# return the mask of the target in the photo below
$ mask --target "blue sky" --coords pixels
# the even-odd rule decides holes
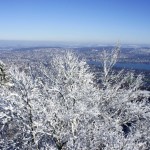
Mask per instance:
[[[45,41],[62,41],[66,42],[70,41],[77,42],[92,42],[109,43],[113,43],[119,40],[122,43],[146,44],[150,44],[150,0],[0,0],[0,40],[22,40]]]

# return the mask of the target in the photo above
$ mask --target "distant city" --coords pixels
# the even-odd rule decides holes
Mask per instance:
[[[22,42],[18,43],[13,41],[14,42],[6,41],[4,42],[0,41],[0,58],[2,59],[6,59],[9,57],[11,57],[19,54],[19,55],[23,54],[22,55],[27,52],[29,53],[33,53],[37,51],[41,53],[50,52],[55,50],[60,51],[65,49],[69,49],[73,51],[79,55],[81,57],[87,60],[88,61],[94,61],[98,62],[101,57],[101,54],[104,49],[108,51],[110,51],[115,47],[113,44],[113,46],[109,44],[101,45],[97,46],[98,44],[94,46],[89,44],[85,45],[76,44],[76,47],[74,44],[70,45],[67,45],[67,43],[59,43],[61,44],[55,43],[50,43],[48,44],[39,42],[39,44],[31,42],[25,42],[27,43]],[[122,46],[121,44],[121,49],[119,58],[119,62],[138,63],[150,64],[150,46],[146,45],[135,45],[123,44]]]

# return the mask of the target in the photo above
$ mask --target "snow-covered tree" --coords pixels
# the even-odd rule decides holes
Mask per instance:
[[[97,90],[94,86],[93,79],[93,74],[89,72],[89,68],[85,61],[80,60],[71,52],[67,51],[62,55],[57,55],[53,60],[51,64],[51,68],[41,68],[44,74],[43,76],[47,77],[46,83],[44,80],[41,84],[42,88],[41,92],[41,96],[44,101],[40,101],[36,109],[37,111],[41,110],[41,117],[41,121],[40,125],[37,129],[39,128],[44,130],[48,133],[53,135],[56,140],[57,145],[61,147],[61,146],[68,145],[71,149],[75,149],[74,144],[76,142],[76,147],[79,143],[77,142],[82,134],[82,129],[86,127],[88,120],[84,120],[84,117],[93,116],[96,112],[96,108],[94,108],[95,102],[94,98],[98,97],[99,94]],[[44,116],[44,121],[42,117],[42,116]],[[41,109],[41,104],[43,107]],[[38,118],[38,122],[40,121]]]
[[[31,104],[31,100],[34,99],[38,98],[36,90],[37,90],[35,86],[36,86],[35,81],[33,78],[33,74],[29,74],[31,73],[30,68],[29,66],[22,66],[21,68],[15,65],[12,65],[9,69],[8,74],[9,72],[9,81],[1,86],[1,96],[0,94],[1,100],[2,113],[5,116],[0,116],[2,117],[2,132],[1,135],[5,134],[5,136],[1,136],[2,140],[0,140],[4,143],[1,143],[2,149],[10,149],[8,148],[15,149],[15,148],[22,149],[37,149],[38,145],[36,140],[35,139],[35,135],[33,123],[33,112],[34,108]],[[4,118],[8,118],[8,120],[5,119],[4,123],[3,119]],[[9,133],[9,132],[11,132],[11,139]],[[33,89],[34,93],[32,91]]]
[[[3,84],[7,81],[8,77],[6,72],[6,68],[5,64],[1,61],[0,62],[0,84]]]
[[[130,72],[126,72],[122,70],[117,74],[113,72],[112,68],[116,62],[118,57],[119,49],[117,46],[110,54],[104,50],[103,63],[103,68],[104,72],[102,73],[101,80],[101,90],[100,88],[101,96],[99,106],[100,109],[105,112],[108,117],[108,125],[105,125],[106,129],[105,130],[106,139],[100,141],[104,141],[105,149],[109,149],[111,147],[114,149],[145,149],[150,145],[147,139],[149,136],[149,131],[150,125],[149,127],[150,118],[148,117],[150,114],[150,107],[148,101],[149,94],[145,94],[139,89],[142,84],[142,74],[135,77],[134,73]],[[105,136],[99,136],[103,139]],[[104,135],[101,133],[100,131],[100,135]]]

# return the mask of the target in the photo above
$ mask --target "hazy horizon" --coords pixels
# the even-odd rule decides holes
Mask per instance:
[[[93,47],[110,46],[116,46],[116,43],[114,42],[110,43],[94,42],[82,42],[66,41],[68,42],[60,41],[37,41],[29,40],[31,41],[21,40],[0,40],[0,48],[5,48],[9,47],[16,48],[35,47],[65,47],[63,48],[71,47],[69,48],[74,47]],[[150,44],[144,44],[128,43],[120,43],[121,47],[132,47],[136,48],[141,47],[150,47]]]

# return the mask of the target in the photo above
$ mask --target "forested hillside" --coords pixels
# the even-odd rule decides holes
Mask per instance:
[[[35,62],[29,61],[26,63],[17,63],[17,61],[6,64],[0,61],[0,149],[5,150],[146,150],[150,149],[150,103],[149,99],[150,95],[149,91],[144,91],[140,89],[143,83],[143,76],[140,74],[135,76],[134,73],[121,70],[117,74],[112,70],[117,60],[121,48],[117,47],[110,51],[104,51],[101,62],[104,69],[100,73],[98,86],[96,82],[96,76],[91,70],[85,60],[78,59],[78,56],[69,50],[61,51],[60,53],[56,53],[51,54],[49,61],[45,62],[39,61]]]

